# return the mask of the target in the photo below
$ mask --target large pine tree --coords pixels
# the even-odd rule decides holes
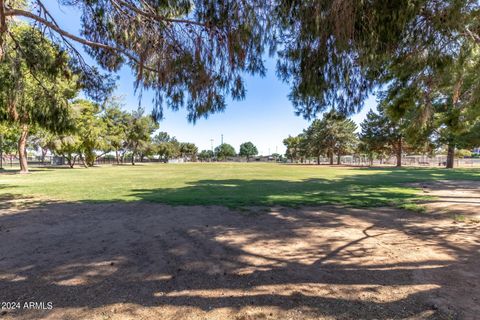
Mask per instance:
[[[357,137],[355,132],[357,127],[355,123],[341,114],[333,110],[324,114],[323,119],[318,119],[314,121],[305,132],[305,135],[310,155],[317,157],[318,164],[320,164],[320,157],[325,154],[329,159],[331,166],[334,162],[334,155],[337,155],[337,164],[341,164],[341,156],[353,151],[357,141]]]
[[[71,124],[69,114],[69,100],[75,96],[79,87],[79,79],[74,74],[69,66],[68,56],[60,48],[44,37],[38,29],[22,24],[10,27],[10,37],[7,43],[3,43],[6,50],[0,62],[0,120],[6,121],[12,126],[18,126],[20,130],[20,137],[18,141],[18,150],[21,173],[28,173],[26,149],[27,138],[32,127],[37,125],[53,132],[58,132],[68,129]],[[36,61],[33,66],[32,61]]]

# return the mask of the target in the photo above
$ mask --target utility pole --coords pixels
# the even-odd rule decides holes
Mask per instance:
[[[221,143],[223,146],[224,141],[223,143],[223,134],[221,134]]]

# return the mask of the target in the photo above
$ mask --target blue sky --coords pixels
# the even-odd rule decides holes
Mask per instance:
[[[289,135],[296,135],[309,125],[309,122],[294,114],[294,109],[288,98],[289,88],[288,84],[282,82],[275,76],[275,59],[266,58],[267,73],[265,77],[258,77],[245,76],[245,80],[247,92],[246,99],[239,101],[233,101],[227,98],[227,107],[224,112],[210,115],[207,119],[199,119],[195,125],[187,121],[186,112],[182,110],[175,112],[165,110],[165,118],[161,121],[159,130],[167,132],[181,141],[194,142],[201,149],[210,149],[212,138],[214,147],[220,143],[222,133],[224,142],[231,144],[238,151],[240,144],[247,141],[254,142],[261,155],[275,152],[284,153],[285,149],[281,141]],[[68,7],[60,7],[57,0],[49,0],[45,3],[61,27],[77,35],[80,27],[79,13]],[[123,97],[126,110],[137,108],[139,99],[134,92],[134,77],[129,68],[123,68],[118,74],[117,88],[114,95]],[[364,119],[366,114],[371,108],[376,110],[376,100],[372,97],[367,100],[364,108],[361,113],[355,115],[351,118],[358,124]],[[148,113],[151,109],[151,95],[144,91],[141,105]],[[90,58],[86,60],[94,64]]]

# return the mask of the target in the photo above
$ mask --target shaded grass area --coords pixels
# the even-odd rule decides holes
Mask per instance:
[[[407,183],[441,180],[480,180],[480,169],[462,169],[448,170],[441,168],[362,168],[287,165],[256,163],[190,163],[188,164],[149,164],[133,166],[108,166],[85,169],[34,169],[30,175],[18,175],[7,172],[0,174],[0,199],[7,195],[40,197],[46,199],[68,201],[103,202],[116,201],[136,201],[143,200],[178,205],[223,205],[228,207],[285,205],[286,206],[339,204],[357,207],[366,207],[392,205],[415,210],[419,209],[415,202],[427,198],[418,189],[406,186]]]

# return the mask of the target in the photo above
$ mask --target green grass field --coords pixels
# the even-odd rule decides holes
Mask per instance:
[[[27,175],[12,174],[8,171],[0,174],[0,196],[13,195],[23,197],[31,196],[53,200],[90,202],[135,201],[141,200],[182,205],[222,205],[233,207],[256,205],[285,205],[289,206],[306,205],[340,204],[359,207],[364,206],[379,206],[390,205],[407,207],[423,197],[417,189],[404,185],[410,182],[427,182],[433,180],[480,180],[480,169],[459,169],[451,170],[432,168],[419,169],[411,168],[354,168],[318,166],[300,166],[276,164],[250,163],[191,163],[189,164],[141,164],[134,166],[106,166],[86,169],[82,168],[72,169],[61,168],[55,169],[33,169],[31,174]]]

